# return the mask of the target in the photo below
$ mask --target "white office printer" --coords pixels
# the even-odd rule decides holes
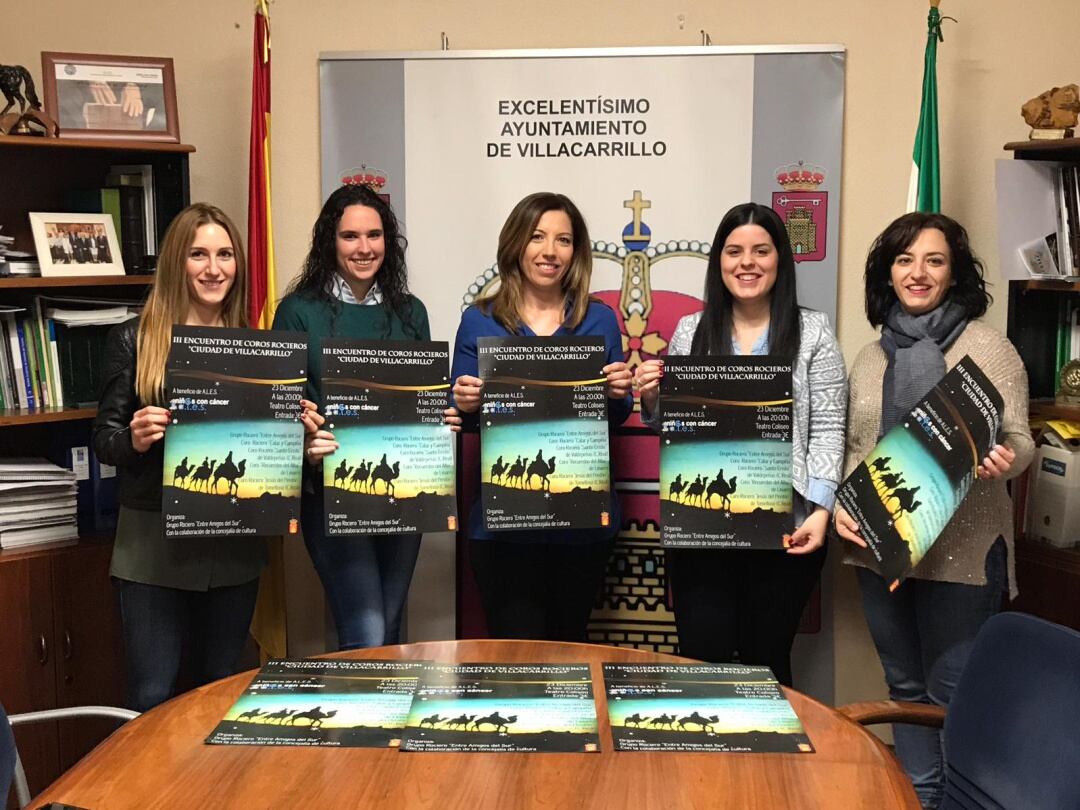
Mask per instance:
[[[1042,539],[1057,547],[1067,548],[1080,545],[1080,424],[1051,420],[1037,437],[1035,455],[1030,470],[1026,532],[1029,537]]]

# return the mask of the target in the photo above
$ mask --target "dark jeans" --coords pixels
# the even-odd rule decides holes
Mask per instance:
[[[986,585],[969,585],[910,578],[891,594],[884,580],[872,571],[861,567],[856,568],[868,625],[882,663],[891,699],[947,706],[966,662],[975,636],[985,621],[1000,610],[1006,585],[1006,547],[1003,539],[999,539],[986,555]],[[897,724],[894,728],[895,751],[908,774],[924,807],[935,808],[941,801],[944,783],[944,756],[941,732],[935,729]]]
[[[16,755],[15,741],[9,721],[2,705],[0,705],[0,806],[6,808],[15,767]]]
[[[186,639],[190,651],[195,685],[201,685],[234,674],[237,660],[247,639],[258,591],[259,579],[238,585],[212,588],[206,591],[191,591],[114,579],[118,590],[126,658],[128,708],[144,712],[173,696],[183,646]]]
[[[421,538],[420,534],[364,536],[326,536],[320,486],[316,496],[306,495],[302,502],[302,523],[305,544],[322,583],[335,621],[340,649],[345,650],[399,643],[400,629],[406,598],[418,555]]]
[[[471,540],[469,546],[471,564],[484,608],[489,634],[493,638],[512,638],[580,642],[586,640],[586,631],[592,608],[602,583],[614,540],[580,543],[519,543],[496,540]]]
[[[729,663],[737,659],[744,665],[768,665],[779,681],[789,687],[792,682],[790,652],[803,610],[823,567],[827,551],[823,548],[808,555],[792,555],[779,551],[703,549],[665,549],[667,572],[671,586],[681,655],[717,663]]]

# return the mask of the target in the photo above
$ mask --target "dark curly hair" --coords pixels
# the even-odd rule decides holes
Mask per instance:
[[[870,325],[881,326],[898,299],[892,285],[892,267],[896,258],[910,247],[922,230],[932,228],[941,231],[949,247],[952,284],[945,299],[961,305],[968,320],[976,319],[984,315],[993,299],[986,287],[982,263],[972,252],[966,230],[952,218],[940,213],[914,212],[901,216],[888,225],[871,246],[865,265],[865,308]]]
[[[395,314],[408,331],[413,331],[410,314],[412,297],[408,289],[405,255],[407,241],[400,231],[398,220],[389,204],[366,185],[342,185],[327,198],[313,227],[311,245],[300,274],[291,284],[288,291],[308,298],[323,300],[330,305],[335,319],[341,308],[341,302],[330,293],[333,277],[338,271],[336,239],[338,226],[345,210],[350,206],[359,205],[372,208],[380,217],[384,234],[385,254],[381,265],[375,277],[388,312]],[[390,333],[390,318],[386,323],[386,336]]]

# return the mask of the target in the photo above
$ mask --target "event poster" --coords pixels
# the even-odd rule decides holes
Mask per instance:
[[[174,325],[165,385],[171,421],[164,438],[163,501],[164,532],[166,537],[296,534],[299,527],[304,426],[299,417],[307,375],[307,336],[299,333]]]
[[[585,664],[464,664],[431,664],[422,671],[409,715],[402,747],[404,751],[478,752],[595,752],[599,750],[598,724],[589,665]]]
[[[206,740],[208,744],[235,745],[358,747],[398,747],[420,672],[426,662],[398,660],[272,660],[263,666],[249,686]]]
[[[479,338],[478,343],[479,373],[485,384],[481,417],[481,486],[485,525],[489,531],[604,528],[610,524],[610,480],[606,380],[602,370],[607,361],[603,337],[554,337],[541,340],[522,338]]]
[[[328,429],[339,443],[339,449],[323,461],[325,527],[328,535],[417,533],[457,529],[453,436],[442,415],[449,404],[449,351],[447,342],[395,341],[360,341],[329,338],[323,341],[321,389]]]
[[[975,479],[978,465],[998,441],[1004,404],[1000,394],[969,356],[965,356],[913,409],[904,420],[889,431],[843,483],[837,493],[838,502],[858,524],[869,549],[858,551],[874,560],[891,590],[895,590],[932,546],[965,497]]]
[[[779,549],[787,547],[794,527],[792,492],[792,367],[764,356],[665,358],[659,405],[661,429],[660,480],[662,541],[665,547]]]
[[[682,665],[678,664],[603,664],[609,718],[616,751],[670,751],[780,753],[807,753],[815,751],[797,715],[768,667],[727,664]]]

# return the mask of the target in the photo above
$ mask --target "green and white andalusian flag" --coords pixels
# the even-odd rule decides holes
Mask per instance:
[[[925,52],[921,107],[913,154],[913,162],[907,200],[907,211],[940,212],[940,177],[936,67],[937,43],[942,40],[941,29],[941,16],[937,6],[939,0],[931,0],[931,7],[929,11],[927,41]]]

